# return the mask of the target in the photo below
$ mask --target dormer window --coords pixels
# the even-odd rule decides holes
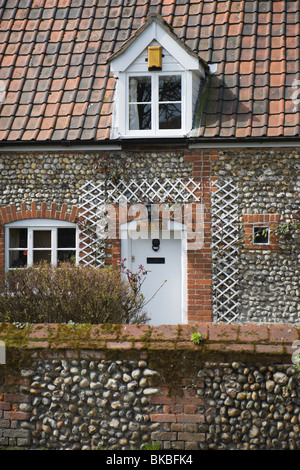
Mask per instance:
[[[179,74],[159,74],[156,72],[150,75],[138,76],[128,76],[128,133],[132,133],[147,131],[158,135],[162,131],[182,130],[182,76]]]
[[[167,23],[158,15],[150,15],[145,24],[110,59],[111,69],[117,79],[117,85],[115,93],[111,138],[160,137],[183,137],[189,135],[193,126],[193,117],[198,99],[201,81],[206,79],[206,70],[204,64],[195,53],[185,46],[172,31]]]

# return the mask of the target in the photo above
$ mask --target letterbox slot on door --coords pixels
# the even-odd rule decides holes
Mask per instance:
[[[147,258],[147,264],[165,264],[165,258],[161,257],[151,257]]]

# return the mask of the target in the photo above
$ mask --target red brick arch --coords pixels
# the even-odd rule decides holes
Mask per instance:
[[[0,279],[3,278],[5,270],[5,229],[4,231],[5,224],[21,220],[30,219],[48,219],[72,222],[75,222],[78,212],[77,206],[72,206],[71,211],[64,202],[59,208],[56,203],[51,203],[50,209],[46,202],[41,202],[39,210],[37,207],[37,203],[32,200],[30,207],[24,201],[21,205],[20,210],[17,210],[15,205],[4,206],[0,208]]]

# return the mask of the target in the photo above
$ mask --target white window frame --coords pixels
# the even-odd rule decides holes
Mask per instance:
[[[186,136],[192,127],[192,73],[188,71],[175,70],[174,71],[134,72],[120,73],[118,79],[118,86],[117,97],[119,105],[118,120],[115,125],[119,128],[119,135],[125,138],[140,137],[170,137],[170,138]],[[156,85],[156,90],[152,90],[152,114],[156,108],[156,116],[152,116],[152,129],[146,130],[129,130],[129,78],[139,76],[148,76],[155,77],[156,84],[158,84],[158,76],[168,76],[177,75],[181,77],[181,129],[158,129],[158,90]],[[156,92],[156,98],[154,95]]]
[[[55,266],[57,263],[57,229],[62,228],[75,228],[75,248],[76,264],[78,264],[79,256],[79,233],[78,228],[75,223],[49,219],[25,219],[18,221],[12,222],[5,225],[5,271],[12,270],[16,268],[9,268],[9,255],[10,251],[18,251],[18,249],[13,248],[9,248],[10,241],[9,236],[9,230],[12,228],[26,228],[28,231],[28,244],[27,248],[22,248],[23,250],[28,249],[27,258],[27,266],[32,266],[33,262],[33,232],[40,230],[49,230],[51,233],[51,264]]]
[[[125,110],[126,134],[132,136],[147,136],[151,135],[160,136],[173,136],[177,134],[182,136],[186,127],[185,117],[186,113],[186,75],[184,72],[176,71],[172,72],[168,71],[167,72],[157,71],[158,72],[136,73],[132,72],[126,74],[126,101]],[[150,106],[151,104],[151,116],[152,128],[148,130],[129,130],[129,79],[132,77],[136,77],[137,75],[145,77],[151,77],[151,88],[152,92]],[[162,76],[181,76],[181,129],[159,129],[159,78]]]

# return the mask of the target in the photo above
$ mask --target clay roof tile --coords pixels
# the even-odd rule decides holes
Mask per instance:
[[[294,0],[230,2],[226,1],[182,0],[134,0],[130,2],[87,0],[45,0],[33,3],[29,0],[5,2],[1,9],[0,30],[0,78],[5,84],[5,101],[0,107],[0,140],[5,141],[23,140],[52,141],[63,139],[99,141],[109,139],[115,79],[110,72],[108,59],[138,35],[138,29],[144,26],[150,14],[159,14],[169,25],[171,34],[177,35],[179,40],[202,60],[218,64],[217,72],[211,77],[205,98],[201,126],[199,132],[199,138],[265,137],[274,138],[282,136],[298,137],[300,120],[296,80],[300,80],[299,2]]]

